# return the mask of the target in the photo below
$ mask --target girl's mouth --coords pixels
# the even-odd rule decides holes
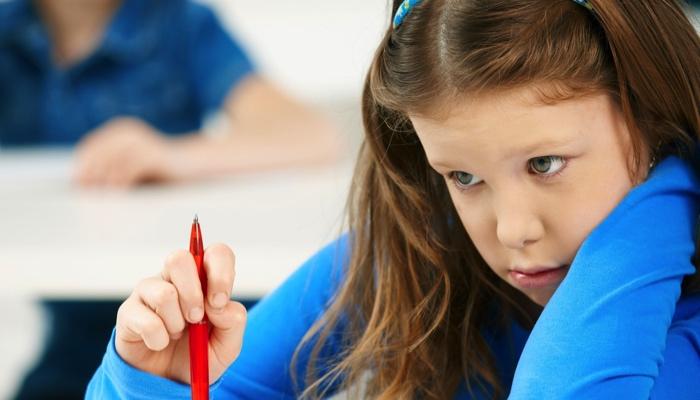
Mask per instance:
[[[511,269],[508,273],[510,280],[517,286],[523,288],[537,288],[555,285],[562,281],[568,271],[569,265],[563,265],[558,267],[520,269]]]

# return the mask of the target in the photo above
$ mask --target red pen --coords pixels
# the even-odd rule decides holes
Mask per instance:
[[[209,331],[209,325],[207,317],[205,313],[201,322],[189,324],[190,378],[191,376],[191,394],[193,400],[209,400],[209,394],[208,347]],[[202,235],[197,215],[195,215],[191,229],[190,244],[190,252],[195,260],[205,303],[207,296],[207,282],[206,273],[203,264],[203,257],[204,253]]]

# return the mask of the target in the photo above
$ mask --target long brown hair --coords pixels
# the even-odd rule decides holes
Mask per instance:
[[[485,332],[505,331],[510,320],[530,329],[539,308],[492,273],[466,233],[453,206],[443,179],[432,170],[407,115],[433,114],[461,96],[526,87],[537,87],[545,103],[603,91],[618,103],[631,133],[634,154],[629,170],[638,171],[650,148],[657,159],[683,148],[689,151],[700,130],[700,41],[678,2],[670,0],[590,0],[593,12],[569,0],[424,0],[412,10],[398,30],[389,27],[377,50],[365,82],[362,107],[366,138],[361,148],[348,205],[351,256],[342,284],[326,311],[305,336],[294,357],[293,366],[302,347],[311,346],[303,397],[319,397],[338,383],[345,388],[364,380],[364,396],[385,399],[408,398],[442,399],[452,397],[462,381],[470,391],[476,386],[498,399],[508,392],[500,381],[493,356],[484,337]],[[341,351],[331,357],[321,357],[323,346],[342,324]],[[395,0],[391,11],[395,13],[401,1]]]

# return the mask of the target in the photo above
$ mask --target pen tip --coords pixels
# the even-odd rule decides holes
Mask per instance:
[[[198,223],[198,216],[199,215],[195,214],[194,219],[194,223]]]

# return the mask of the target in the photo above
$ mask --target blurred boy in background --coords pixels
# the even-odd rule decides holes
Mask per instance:
[[[182,181],[248,170],[327,162],[335,159],[339,151],[339,138],[333,126],[320,115],[291,98],[256,73],[254,65],[209,9],[184,0],[13,0],[0,3],[0,148],[34,145],[76,145],[74,178],[80,185],[126,187],[141,183]],[[17,398],[82,398],[87,382],[104,349],[119,302],[44,301],[52,323],[48,344],[38,367],[27,377]],[[206,117],[216,113],[224,114],[228,123],[214,135],[201,134]]]
[[[255,73],[254,66],[237,43],[227,34],[210,10],[185,1],[131,0],[15,0],[0,5],[0,145],[4,147],[23,145],[78,145],[75,176],[80,184],[91,185],[129,186],[146,181],[170,181],[197,178],[236,171],[322,162],[333,159],[337,151],[337,136],[331,125],[321,116],[289,97]],[[228,129],[217,136],[200,134],[205,117],[220,111],[228,117]]]

